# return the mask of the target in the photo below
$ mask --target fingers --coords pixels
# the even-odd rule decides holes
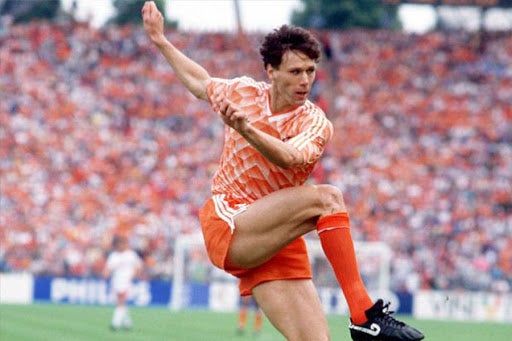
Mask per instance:
[[[233,121],[239,118],[240,115],[239,111],[232,106],[230,105],[228,105],[224,112],[224,115],[229,118]]]
[[[225,97],[223,94],[218,94],[212,98],[212,107],[220,116],[224,123],[237,130],[244,126],[248,121],[246,113],[242,111],[238,105]]]
[[[141,11],[143,17],[148,17],[150,18],[156,16],[161,16],[161,14],[156,5],[154,2],[155,1],[146,1],[143,6]]]
[[[142,15],[150,15],[150,14],[155,6],[154,2],[152,1],[146,1],[143,6],[142,9]]]
[[[218,112],[220,116],[224,123],[236,130],[243,129],[248,122],[247,114],[240,110],[240,109],[236,104],[226,99],[225,99],[219,104],[219,108]]]
[[[233,109],[236,105],[222,94],[219,94],[212,98],[212,105],[214,110],[218,112],[225,113],[228,108],[233,107]]]
[[[222,100],[217,101],[216,110],[217,111],[222,115],[228,117],[232,116],[237,110],[236,111],[236,106],[232,102],[225,98],[221,99]]]
[[[222,105],[222,100],[218,97],[214,97],[216,98],[212,98],[212,107],[214,111],[220,113],[224,111],[222,110],[226,108],[225,107],[221,107]]]

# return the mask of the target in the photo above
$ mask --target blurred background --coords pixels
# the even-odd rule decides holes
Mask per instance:
[[[387,245],[392,254],[384,267],[387,288],[403,312],[420,317],[452,317],[512,322],[512,19],[512,1],[499,0],[435,1],[236,0],[212,1],[156,0],[166,17],[166,36],[187,55],[204,66],[212,76],[229,78],[246,74],[260,80],[266,79],[257,49],[266,32],[287,22],[311,29],[323,44],[323,56],[311,96],[334,123],[335,135],[311,182],[334,184],[342,189],[351,216],[354,238],[361,244],[376,242]],[[45,302],[103,304],[111,302],[101,273],[114,235],[126,235],[146,264],[132,301],[137,305],[200,306],[226,309],[226,299],[214,304],[213,296],[237,293],[212,288],[237,286],[233,280],[218,274],[210,265],[199,239],[195,238],[200,231],[197,212],[210,193],[210,183],[221,149],[223,126],[206,103],[196,100],[181,86],[164,59],[144,35],[140,13],[144,0],[87,1],[81,0],[42,1],[0,0],[0,284],[1,302]],[[450,312],[444,305],[418,307],[418,302],[446,302],[457,295]],[[326,308],[338,313],[344,303],[327,297]],[[317,273],[321,288],[330,288],[329,279]],[[480,305],[478,311],[468,311],[464,302]],[[184,237],[178,258],[176,252],[177,240]],[[368,266],[364,258],[360,262],[364,272]],[[175,288],[179,276],[179,298]]]

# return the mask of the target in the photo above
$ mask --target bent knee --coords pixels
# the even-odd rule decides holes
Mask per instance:
[[[340,189],[336,187],[331,185],[324,184],[322,185],[316,185],[316,188],[319,202],[319,206],[321,209],[321,215],[326,214],[330,214],[338,212],[347,212],[342,193]]]

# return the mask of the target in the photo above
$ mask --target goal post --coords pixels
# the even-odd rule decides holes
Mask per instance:
[[[394,304],[398,304],[396,296],[390,291],[391,269],[391,260],[392,252],[390,248],[386,243],[378,241],[374,242],[369,242],[355,241],[354,245],[360,273],[371,298],[384,298],[390,301]],[[324,311],[328,314],[348,315],[348,306],[330,264],[326,258],[319,240],[311,238],[306,239],[309,256],[313,274],[313,280],[322,304]]]
[[[173,277],[173,283],[171,297],[170,308],[174,310],[179,310],[185,306],[185,278],[186,276],[185,271],[187,254],[190,254],[192,248],[198,248],[204,245],[201,234],[189,234],[185,235],[179,235],[176,239],[174,244]]]
[[[235,311],[238,307],[239,297],[237,279],[212,265],[207,256],[202,235],[198,234],[179,235],[176,239],[174,245],[174,273],[169,307],[173,310],[185,309],[199,307],[219,311]],[[356,241],[355,248],[360,272],[366,286],[372,297],[390,297],[391,250],[389,246],[382,242],[362,242]],[[346,314],[348,308],[330,265],[325,257],[319,240],[314,238],[306,238],[309,256],[313,273],[313,280],[326,313],[339,314]]]
[[[355,241],[354,246],[358,263],[359,269],[364,280],[368,290],[375,290],[382,291],[389,290],[390,286],[391,266],[391,248],[385,243],[380,241],[370,242],[365,242]],[[306,239],[310,261],[314,267],[316,261],[327,261],[320,242],[318,239]],[[339,285],[332,283],[336,286]]]

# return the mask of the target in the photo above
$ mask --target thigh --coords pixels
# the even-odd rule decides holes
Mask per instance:
[[[279,190],[260,199],[248,206],[247,210],[235,217],[235,228],[228,254],[228,262],[233,265],[244,268],[250,268],[261,264],[271,258],[274,254],[297,238],[315,229],[317,220],[321,212],[321,202],[318,198],[317,186],[307,185]]]
[[[259,305],[269,320],[274,326],[278,330],[290,341],[329,340],[329,333],[327,321],[315,288],[311,280],[279,280],[262,283],[253,289],[253,294]]]

